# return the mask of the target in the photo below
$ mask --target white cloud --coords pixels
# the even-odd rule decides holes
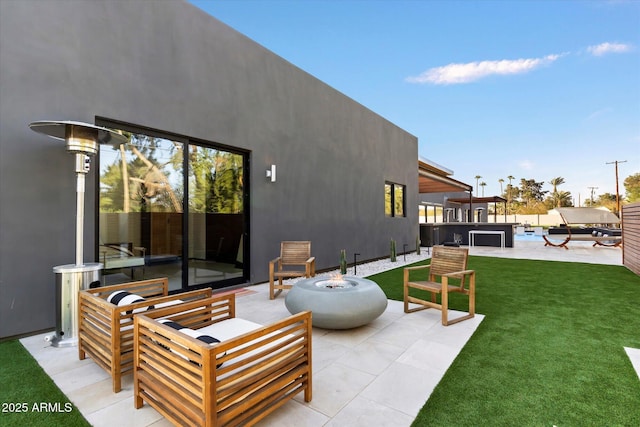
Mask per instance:
[[[442,85],[468,83],[478,80],[491,75],[506,75],[527,73],[535,69],[553,62],[563,55],[548,55],[541,58],[535,58],[511,60],[506,60],[486,61],[466,63],[455,63],[440,67],[432,68],[417,76],[407,77],[406,81],[410,83],[417,83],[421,84],[428,83]]]
[[[523,160],[519,162],[518,165],[521,169],[528,171],[533,170],[535,165],[532,161],[528,160]]]
[[[630,51],[632,46],[628,44],[616,43],[610,43],[606,42],[598,45],[589,46],[587,49],[588,52],[595,56],[601,56],[610,53],[624,53]]]
[[[595,119],[600,116],[605,115],[613,111],[614,110],[610,107],[607,107],[600,110],[594,112],[589,115],[586,119],[588,121],[594,119]]]

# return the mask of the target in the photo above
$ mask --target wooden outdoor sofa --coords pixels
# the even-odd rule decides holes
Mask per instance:
[[[211,297],[211,288],[177,294],[168,295],[168,278],[159,278],[114,285],[79,291],[78,326],[78,341],[79,359],[83,360],[88,356],[111,375],[114,394],[121,391],[121,380],[122,376],[132,372],[133,364],[133,318],[136,313],[150,309],[178,303],[190,299]],[[126,291],[143,298],[144,301],[119,306],[108,301],[108,297],[117,291]]]
[[[134,403],[136,408],[141,408],[145,401],[176,425],[220,426],[253,425],[299,393],[304,391],[304,398],[308,403],[312,397],[312,333],[311,312],[306,311],[265,326],[235,317],[235,294],[227,294],[142,313],[135,316],[134,366]],[[200,340],[212,336],[217,343],[209,344],[213,339]],[[176,323],[166,324],[167,319]]]

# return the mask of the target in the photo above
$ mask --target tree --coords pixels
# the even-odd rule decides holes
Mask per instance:
[[[504,179],[500,178],[498,181],[500,184],[500,194],[502,195],[504,191],[503,192],[503,187]]]
[[[479,192],[478,183],[479,179],[483,178],[481,177],[483,176],[477,175],[475,176],[476,182],[476,194],[480,193]]]
[[[560,177],[557,177],[552,179],[549,183],[553,186],[552,194],[546,199],[547,206],[552,208],[572,205],[571,200],[571,196],[570,192],[558,191],[557,187],[565,182],[564,178]]]
[[[482,197],[484,197],[484,190],[487,184],[485,183],[487,182],[481,182],[480,185],[482,188]]]
[[[526,179],[522,178],[520,182],[521,184],[521,198],[527,208],[532,207],[533,202],[542,202],[544,195],[548,192],[541,189],[545,182],[537,182],[533,179]]]
[[[624,185],[626,192],[626,200],[630,203],[640,202],[640,173],[636,173],[627,177],[624,181]]]
[[[571,193],[566,191],[558,191],[548,196],[545,200],[545,205],[548,209],[552,209],[558,207],[569,207],[573,206],[573,203]]]
[[[507,190],[507,203],[508,209],[510,209],[513,198],[512,191],[512,180],[516,178],[510,174],[507,178],[509,182],[508,181]]]
[[[593,206],[601,206],[605,207],[611,211],[615,213],[617,206],[617,201],[616,194],[610,193],[604,193],[600,195],[594,202]]]
[[[555,177],[557,178],[553,178],[549,183],[553,186],[553,188],[552,192],[555,193],[557,192],[557,186],[558,186],[565,183],[565,182],[564,178],[560,177]]]

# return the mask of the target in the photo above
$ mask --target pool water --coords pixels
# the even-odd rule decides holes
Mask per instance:
[[[543,241],[542,236],[538,236],[533,234],[534,233],[524,233],[526,234],[517,235],[519,234],[514,234],[514,241],[524,241],[537,242],[541,242]]]

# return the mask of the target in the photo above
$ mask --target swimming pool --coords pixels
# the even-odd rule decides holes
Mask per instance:
[[[543,241],[542,236],[533,234],[534,233],[527,233],[523,234],[514,234],[514,241],[524,241],[537,242],[541,242]]]

